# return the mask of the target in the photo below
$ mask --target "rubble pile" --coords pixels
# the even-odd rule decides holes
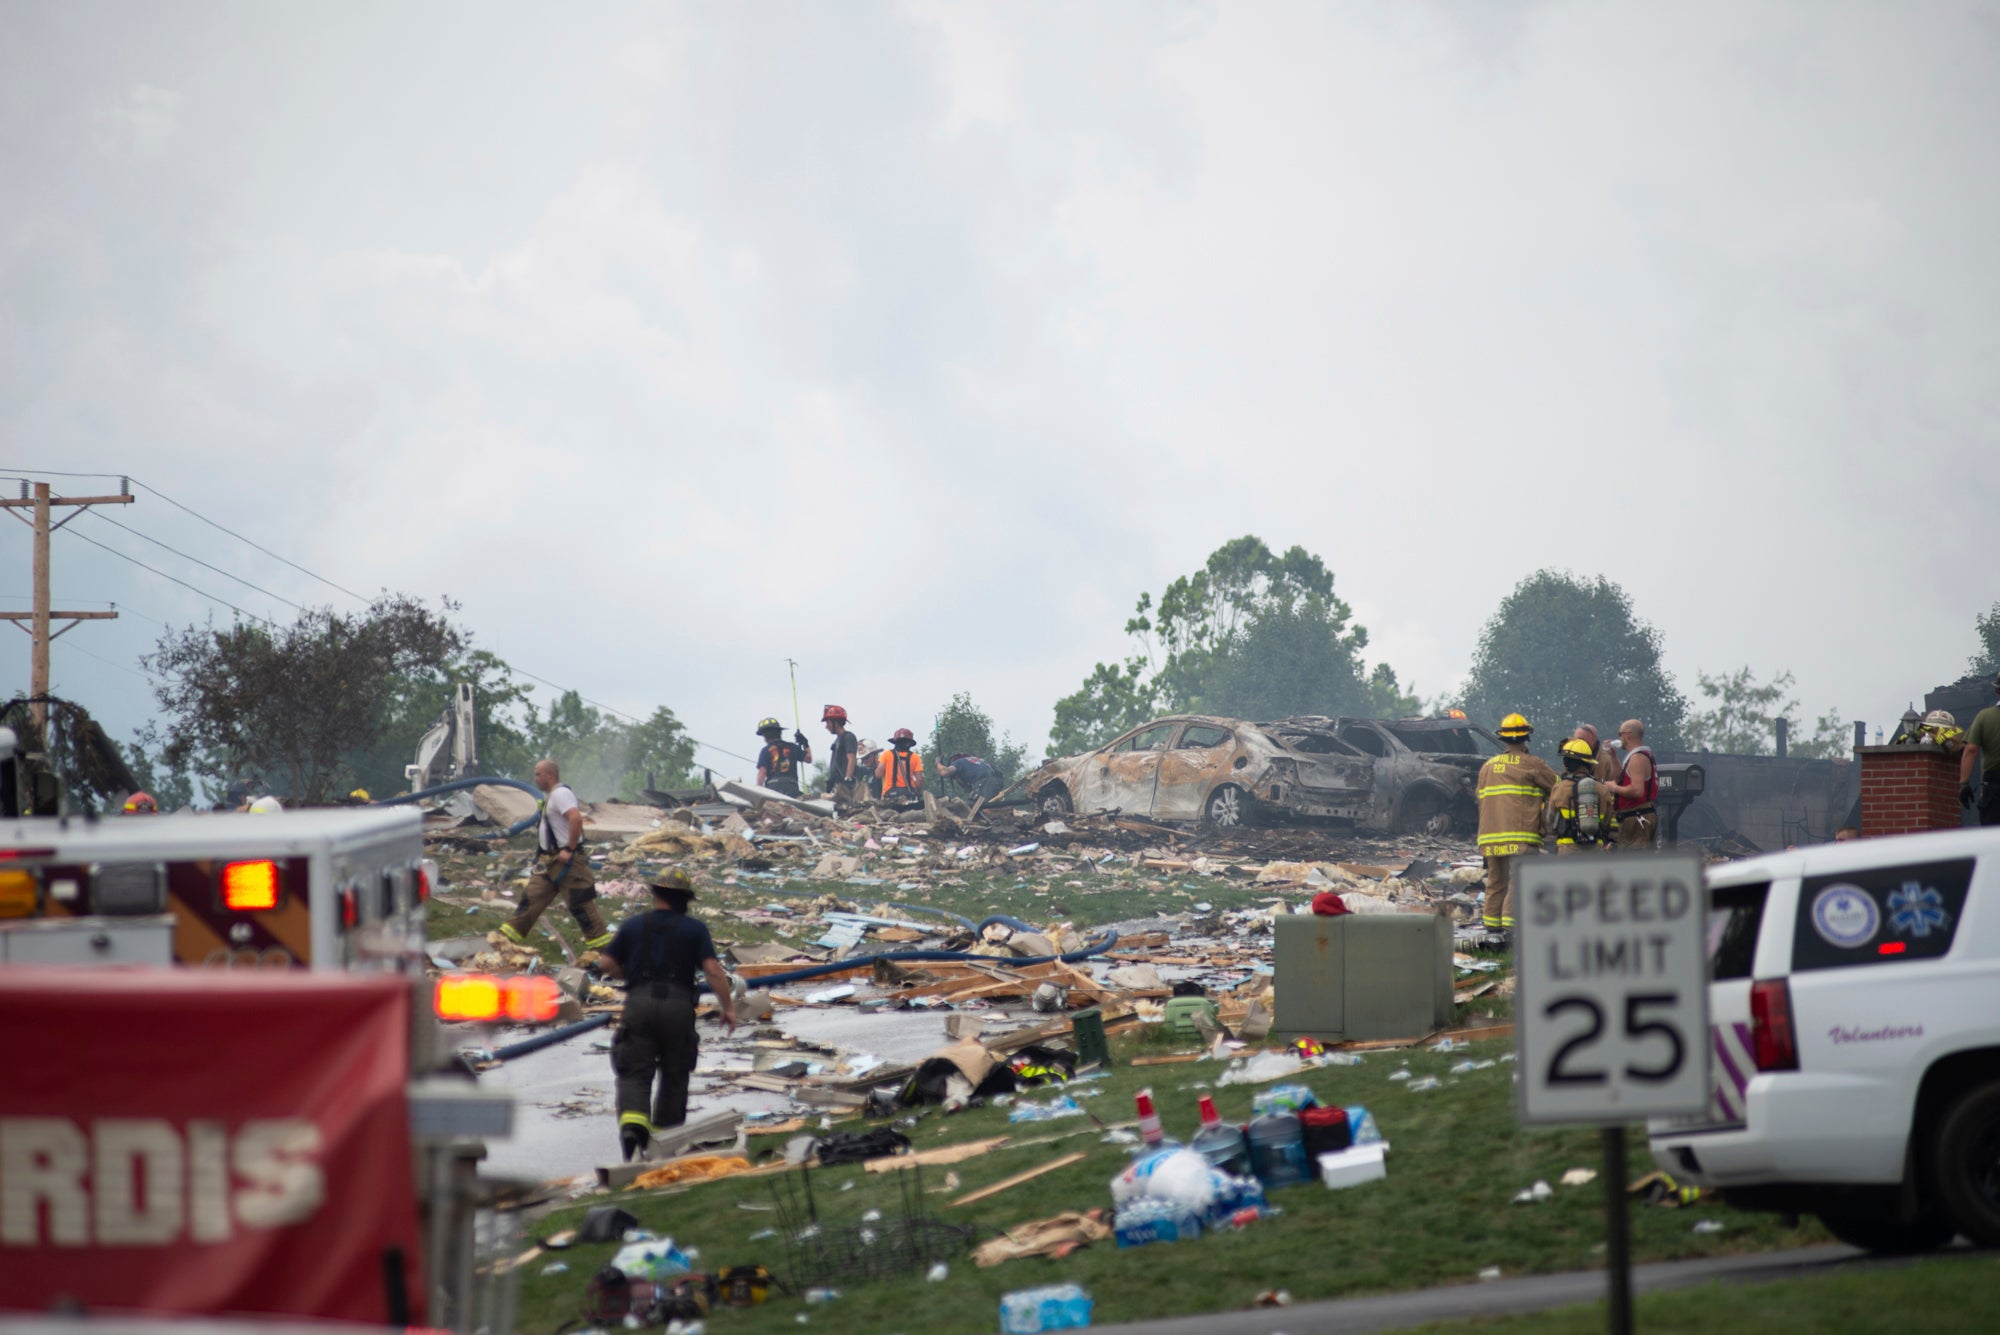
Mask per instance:
[[[697,877],[700,915],[737,982],[739,1027],[733,1037],[705,1034],[690,1093],[703,1108],[721,1103],[737,1115],[691,1152],[759,1135],[814,1136],[842,1117],[936,1103],[946,1109],[1032,1086],[1053,1061],[1075,1062],[1071,1014],[1089,1008],[1103,1028],[1175,1023],[1190,1045],[1221,1052],[1226,1037],[1255,1042],[1269,1032],[1273,1007],[1273,921],[1332,891],[1355,913],[1443,913],[1459,923],[1476,922],[1480,869],[1468,842],[1418,835],[1379,839],[1317,829],[1202,831],[1113,815],[1038,820],[1025,811],[973,812],[954,798],[903,811],[872,807],[834,816],[777,800],[750,807],[722,798],[667,810],[586,806],[585,836],[602,908],[613,922],[649,906],[646,877],[676,867]],[[442,876],[433,912],[509,913],[533,862],[531,839],[473,839],[457,816],[427,836]],[[512,972],[550,969],[546,951],[514,945],[496,932],[433,941],[435,968]],[[833,1042],[813,1016],[913,1016],[938,1011],[947,1043],[904,1037],[894,1058],[864,1050],[848,1024]],[[577,969],[560,969],[567,1019],[616,1011],[620,993]],[[561,907],[537,924],[571,965],[591,962],[551,926]],[[1462,997],[1498,990],[1503,980],[1474,974]],[[1484,966],[1461,955],[1462,973]]]

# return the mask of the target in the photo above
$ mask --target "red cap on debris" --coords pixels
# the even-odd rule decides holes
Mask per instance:
[[[1199,1109],[1200,1121],[1204,1126],[1220,1122],[1220,1117],[1212,1096],[1204,1094],[1199,1098]]]
[[[1136,1111],[1139,1117],[1144,1118],[1154,1116],[1156,1111],[1152,1095],[1150,1090],[1141,1090],[1137,1094],[1135,1099]]]
[[[1311,902],[1311,913],[1321,916],[1340,916],[1352,913],[1338,894],[1328,891],[1317,893]]]

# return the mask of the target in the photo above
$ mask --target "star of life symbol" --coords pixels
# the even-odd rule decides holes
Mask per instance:
[[[1904,881],[1901,888],[1890,892],[1887,903],[1892,928],[1900,934],[1926,938],[1934,928],[1942,928],[1948,915],[1942,906],[1942,896],[1937,889],[1924,886],[1919,880]]]

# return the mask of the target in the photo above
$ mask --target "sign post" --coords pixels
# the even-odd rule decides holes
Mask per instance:
[[[1631,1331],[1629,1235],[1625,1196],[1625,1127],[1633,1121],[1703,1112],[1711,1098],[1707,974],[1707,902],[1698,855],[1623,853],[1522,859],[1515,864],[1518,980],[1517,1035],[1523,1125],[1596,1124],[1603,1127],[1609,1319],[1613,1335]]]

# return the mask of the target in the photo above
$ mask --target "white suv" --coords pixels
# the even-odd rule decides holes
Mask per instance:
[[[1746,1208],[1817,1214],[1838,1238],[1873,1251],[1906,1252],[1934,1249],[1961,1232],[1982,1245],[2000,1246],[2000,828],[1930,833],[1815,846],[1710,868],[1710,993],[1715,1098],[1704,1117],[1655,1121],[1649,1127],[1653,1156],[1668,1173]]]

